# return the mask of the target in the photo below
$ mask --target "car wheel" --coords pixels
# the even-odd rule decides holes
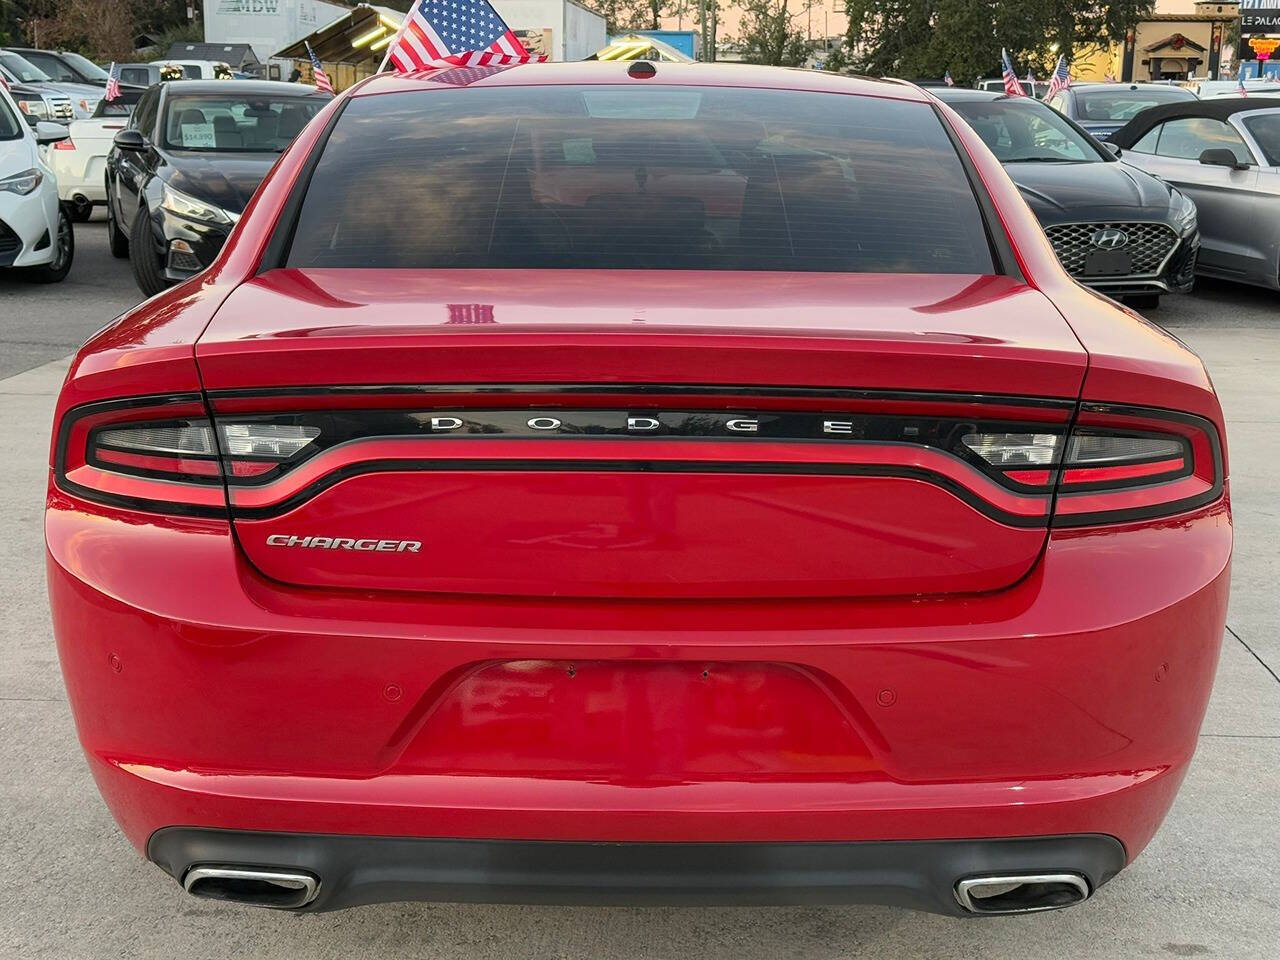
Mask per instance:
[[[91,217],[93,210],[93,203],[83,198],[78,198],[73,200],[64,202],[64,204],[73,222],[87,222]]]
[[[1129,306],[1137,310],[1155,310],[1159,308],[1161,297],[1159,294],[1148,294],[1125,297],[1124,302]]]
[[[163,264],[160,254],[156,251],[149,212],[144,207],[139,210],[132,227],[129,242],[129,248],[131,252],[131,262],[136,282],[144,294],[152,296],[168,288],[169,284],[163,274]]]
[[[54,257],[47,265],[30,268],[26,271],[27,278],[40,283],[53,283],[62,281],[68,274],[74,258],[74,234],[70,216],[67,210],[59,205],[56,235],[53,240],[54,250]]]
[[[110,251],[114,258],[123,259],[129,256],[129,239],[120,229],[116,220],[112,202],[108,198],[107,205],[107,229]]]

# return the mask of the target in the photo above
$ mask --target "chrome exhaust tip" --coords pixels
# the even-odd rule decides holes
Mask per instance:
[[[306,872],[265,868],[201,865],[189,868],[182,878],[182,885],[188,893],[198,897],[276,909],[295,909],[307,905],[318,895],[320,883],[318,878]]]
[[[1087,880],[1078,873],[999,875],[974,877],[958,881],[955,888],[956,899],[965,911],[976,914],[1014,914],[1036,912],[1065,908],[1082,902],[1090,896],[1091,891]]]

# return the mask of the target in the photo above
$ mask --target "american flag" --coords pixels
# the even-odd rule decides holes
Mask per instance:
[[[1070,69],[1064,54],[1059,56],[1055,69],[1051,77],[1046,99],[1052,98],[1057,93],[1071,86]]]
[[[1002,77],[1006,96],[1025,96],[1024,91],[1018,79],[1006,49],[1002,49]]]
[[[955,85],[952,77],[948,69],[945,73],[943,79],[946,86],[951,87]]]
[[[119,82],[120,78],[120,69],[117,63],[112,62],[108,71],[108,76],[105,87],[104,98],[108,103],[119,98],[120,94]]]
[[[418,0],[407,16],[398,35],[388,48],[387,59],[398,72],[409,72],[452,65],[463,66],[507,65],[544,59],[528,52],[487,0]]]
[[[312,65],[314,85],[319,91],[334,94],[334,89],[321,63],[308,42],[304,41],[308,56]]]

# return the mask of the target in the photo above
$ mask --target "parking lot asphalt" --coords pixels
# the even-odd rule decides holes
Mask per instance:
[[[0,281],[0,602],[0,958],[405,958],[452,960],[695,958],[710,960],[980,958],[1246,958],[1260,960],[1280,956],[1280,597],[1280,510],[1276,501],[1280,440],[1280,295],[1221,283],[1203,283],[1192,297],[1169,298],[1153,317],[1205,357],[1227,413],[1237,534],[1232,598],[1217,685],[1192,769],[1170,817],[1143,856],[1089,902],[1070,911],[1015,918],[960,921],[876,907],[605,909],[452,905],[387,905],[312,917],[297,917],[191,900],[170,879],[140,859],[121,837],[93,786],[77,745],[56,660],[44,590],[42,508],[52,407],[70,352],[92,331],[139,298],[125,262],[110,259],[101,223],[78,226],[79,251],[70,279],[58,287]]]

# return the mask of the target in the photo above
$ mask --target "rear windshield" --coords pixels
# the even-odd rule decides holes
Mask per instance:
[[[259,95],[236,95],[230,84],[227,96],[171,95],[167,100],[164,142],[169,149],[211,152],[249,152],[280,153],[327,102],[327,98],[274,97]]]
[[[1090,121],[1127,121],[1146,109],[1163,103],[1187,101],[1195,99],[1195,94],[1181,88],[1170,87],[1165,89],[1145,89],[1140,91],[1108,92],[1082,92],[1077,94],[1081,118]]]
[[[121,91],[117,99],[110,101],[104,99],[100,100],[91,116],[95,119],[106,117],[127,117],[131,115],[143,91]]]
[[[929,105],[874,98],[805,92],[635,86],[444,90],[362,97],[351,100],[329,138],[304,198],[287,263],[297,267],[690,269],[985,274],[995,270],[979,206],[954,147]]]

